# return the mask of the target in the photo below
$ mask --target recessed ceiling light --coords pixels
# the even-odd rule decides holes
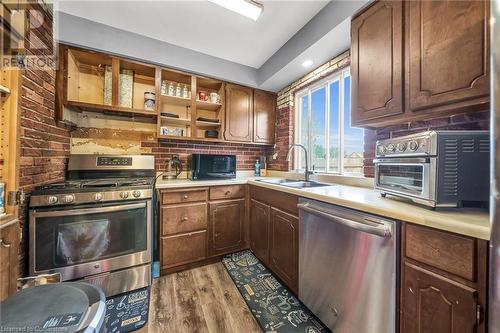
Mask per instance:
[[[263,5],[259,3],[252,0],[207,0],[220,6],[230,10],[247,17],[255,21],[257,21],[261,15],[263,11]]]
[[[303,67],[310,67],[313,63],[313,61],[311,60],[305,60],[302,64]]]

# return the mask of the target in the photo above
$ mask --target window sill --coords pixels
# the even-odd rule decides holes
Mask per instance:
[[[320,182],[343,185],[361,187],[370,188],[374,188],[374,179],[362,176],[342,175],[336,174],[320,173],[316,173],[310,176],[311,180]],[[294,179],[304,179],[304,172],[292,171],[287,172],[281,171],[268,170],[268,176],[273,177],[285,178]]]

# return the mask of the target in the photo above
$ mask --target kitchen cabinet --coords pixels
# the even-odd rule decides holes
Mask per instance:
[[[225,139],[229,141],[238,141],[251,142],[253,137],[253,89],[246,87],[230,84],[226,84],[226,108]]]
[[[269,267],[280,279],[296,293],[298,290],[298,217],[282,211],[273,207],[271,208],[270,229],[270,234]]]
[[[274,143],[275,124],[276,120],[275,118],[276,104],[276,95],[258,90],[254,90],[254,106],[253,129],[253,142],[264,143]]]
[[[19,260],[18,258],[19,254],[20,230],[18,220],[14,220],[0,226],[0,302],[17,291],[17,282],[19,267]]]
[[[248,225],[247,218],[247,185],[225,185],[223,186],[197,187],[166,189],[160,190],[159,201],[159,218],[160,228],[159,232],[160,260],[161,273],[166,274],[220,260],[221,255],[247,249],[248,245],[246,238]]]
[[[361,125],[371,120],[398,115],[403,112],[403,6],[401,1],[378,1],[361,14],[352,20],[351,28],[352,40],[351,70],[352,78],[352,121],[354,125]]]
[[[244,238],[245,210],[245,199],[237,199],[239,200],[224,201],[222,202],[210,203],[209,241],[209,255],[219,255],[238,251],[244,249],[245,242]]]
[[[487,242],[476,239],[412,224],[404,223],[402,235],[401,286],[401,333],[407,333],[420,332],[437,333],[486,332],[484,317],[487,291]]]
[[[408,71],[407,86],[408,93],[407,100],[407,110],[416,113],[427,110],[430,114],[487,103],[489,96],[489,42],[488,37],[489,23],[489,1],[408,1],[406,10]]]
[[[489,1],[378,1],[353,18],[352,23],[351,71],[352,75],[352,125],[360,127],[379,127],[448,116],[460,112],[471,112],[487,110],[489,101]]]
[[[264,188],[256,186],[250,186],[251,207],[250,226],[250,247],[253,253],[294,293],[298,295],[298,210],[297,206],[298,200],[297,196],[279,191]]]
[[[265,265],[269,266],[269,256],[270,212],[270,206],[257,200],[251,199],[250,206],[250,248],[254,255],[262,261]]]

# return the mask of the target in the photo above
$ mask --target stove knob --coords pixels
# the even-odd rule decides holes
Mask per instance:
[[[385,146],[381,145],[379,146],[378,147],[378,153],[381,155],[385,154],[387,150]]]
[[[407,148],[407,143],[405,142],[401,142],[403,143],[399,143],[397,146],[397,150],[400,152],[404,152]]]
[[[74,202],[75,198],[76,197],[72,194],[68,194],[70,195],[66,195],[63,197],[63,201],[66,203],[70,203]]]
[[[417,141],[413,140],[414,141],[410,141],[409,145],[409,149],[412,151],[416,151],[418,149],[419,145],[419,143]]]
[[[132,193],[135,198],[139,198],[141,195],[141,191],[137,190],[134,190],[136,191],[132,191],[134,192]]]
[[[129,195],[129,193],[127,192],[122,192],[121,191],[120,196],[122,199],[127,199]]]
[[[95,193],[94,197],[95,201],[102,201],[103,197],[102,193]]]
[[[393,144],[389,144],[387,147],[387,150],[390,152],[394,152],[396,148],[397,147]]]
[[[54,204],[58,202],[58,197],[56,196],[49,196],[47,199],[48,204]]]

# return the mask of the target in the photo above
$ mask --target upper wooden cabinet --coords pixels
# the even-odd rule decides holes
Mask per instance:
[[[254,93],[254,122],[253,141],[260,143],[274,143],[275,123],[276,95],[266,92],[255,90]]]
[[[418,120],[442,117],[460,112],[469,112],[487,109],[489,100],[489,42],[488,37],[489,1],[377,1],[352,20],[351,70],[352,74],[352,125],[362,127],[378,127]]]
[[[407,11],[406,19],[407,29],[406,37],[407,41],[408,67],[407,90],[408,88],[407,110],[415,111],[432,109],[436,111],[454,109],[487,102],[489,97],[489,47],[488,38],[489,7],[490,1],[408,1],[406,5]]]
[[[229,141],[240,141],[251,142],[253,137],[253,89],[246,87],[230,84],[226,84],[226,118],[225,139]]]
[[[352,55],[351,60],[352,72],[352,124],[361,125],[371,120],[400,114],[404,111],[402,107],[403,89],[402,79],[403,67],[403,6],[401,2],[395,1],[381,1],[376,3],[352,21]]]

